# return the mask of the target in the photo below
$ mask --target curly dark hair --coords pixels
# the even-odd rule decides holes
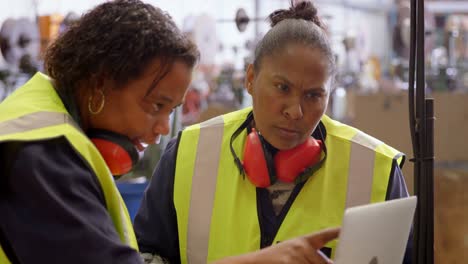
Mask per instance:
[[[258,44],[255,51],[254,60],[253,64],[256,71],[260,70],[262,60],[265,56],[269,56],[281,50],[290,43],[301,43],[319,49],[327,58],[329,62],[329,72],[332,76],[335,72],[335,62],[334,55],[331,49],[331,45],[325,32],[325,25],[318,16],[316,7],[309,1],[303,1],[295,4],[291,1],[291,5],[289,9],[281,9],[273,12],[269,16],[270,23],[272,27]]]
[[[167,73],[174,61],[181,60],[191,68],[195,65],[199,57],[199,52],[197,48],[177,27],[170,16],[158,8],[137,0],[117,0],[98,5],[83,16],[49,46],[45,53],[44,66],[48,75],[54,80],[57,89],[76,92],[82,82],[86,82],[100,76],[114,81],[121,86],[139,77],[150,62],[156,59],[161,59],[162,68],[157,77],[158,81]]]

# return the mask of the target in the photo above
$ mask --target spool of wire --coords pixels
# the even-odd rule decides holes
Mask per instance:
[[[22,64],[35,64],[39,55],[40,49],[40,36],[37,24],[25,18],[15,19],[8,18],[10,19],[5,20],[0,30],[0,49],[4,59],[10,65],[20,68]]]

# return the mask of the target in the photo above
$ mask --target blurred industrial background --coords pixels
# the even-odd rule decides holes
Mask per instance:
[[[336,85],[331,93],[328,114],[336,119],[361,129],[406,153],[409,161],[412,155],[409,127],[407,90],[408,84],[409,35],[409,0],[315,0],[328,27],[328,31],[339,66]],[[427,93],[435,99],[435,152],[436,156],[435,189],[435,239],[436,263],[466,263],[468,248],[468,197],[465,193],[468,188],[468,141],[463,140],[468,133],[468,0],[452,1],[426,1],[426,33],[425,60]],[[143,160],[132,174],[122,176],[117,182],[140,182],[143,189],[167,141],[183,127],[250,104],[250,98],[244,88],[244,69],[251,60],[255,43],[270,28],[264,18],[275,9],[288,7],[290,0],[146,0],[170,14],[182,30],[191,36],[201,50],[201,61],[197,68],[184,105],[172,115],[172,134],[164,138],[161,144],[148,149]],[[102,1],[94,0],[19,0],[11,1],[1,0],[0,5],[0,102],[36,72],[42,70],[41,56],[47,45],[84,12]],[[404,170],[409,190],[413,189],[413,170],[411,162],[407,161]]]

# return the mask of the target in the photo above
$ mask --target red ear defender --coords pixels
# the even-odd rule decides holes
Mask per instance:
[[[119,176],[127,173],[131,171],[134,166],[138,161],[139,157],[138,151],[131,141],[127,137],[115,133],[110,131],[100,130],[94,130],[90,132],[89,131],[88,135],[93,143],[99,151],[106,163],[111,172],[115,176]]]
[[[273,159],[270,152],[265,149],[265,143],[263,138],[252,127],[252,131],[248,136],[246,141],[244,150],[243,169],[252,183],[257,187],[264,188],[272,185],[278,179],[284,182],[291,182],[300,181],[307,178],[312,172],[320,161],[323,144],[321,140],[317,140],[311,137],[305,142],[289,150],[278,151]]]
[[[232,135],[230,141],[230,150],[236,166],[239,170],[240,174],[244,176],[247,174],[249,181],[257,187],[264,188],[270,186],[276,182],[277,178],[284,182],[293,182],[298,183],[303,182],[309,178],[314,172],[320,168],[325,161],[327,153],[326,146],[321,140],[317,140],[312,137],[302,144],[290,150],[278,151],[274,158],[272,152],[268,148],[268,144],[262,136],[253,128],[247,137],[244,147],[244,151],[243,162],[237,156],[233,147],[233,143],[236,137],[249,126],[253,119],[253,113],[250,113],[242,124]],[[320,126],[318,128],[319,136],[324,139]]]
[[[271,180],[268,166],[267,161],[263,147],[263,144],[260,139],[258,134],[254,128],[252,128],[252,132],[249,134],[245,144],[244,153],[244,157],[243,166],[246,173],[249,179],[255,186],[263,188],[269,186],[273,183],[275,179]]]
[[[293,148],[288,150],[280,151],[275,155],[274,161],[277,175],[278,179],[284,182],[294,182],[299,175],[312,165],[316,164],[320,161],[322,148],[322,144],[323,144],[321,140],[317,140],[312,137],[310,137],[307,141]]]

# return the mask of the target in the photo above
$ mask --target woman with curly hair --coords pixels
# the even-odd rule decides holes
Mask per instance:
[[[199,56],[197,48],[179,30],[169,15],[159,9],[136,0],[118,0],[101,4],[84,15],[47,48],[44,61],[46,74],[38,73],[0,104],[0,263],[141,263],[131,222],[122,199],[114,183],[113,175],[120,175],[129,171],[137,161],[147,145],[157,143],[160,136],[169,133],[169,116],[173,109],[182,103],[187,88],[191,80],[192,70]]]

